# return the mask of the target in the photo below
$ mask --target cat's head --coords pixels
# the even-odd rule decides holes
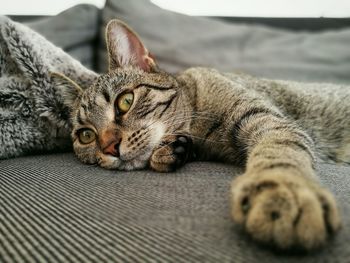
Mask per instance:
[[[106,30],[106,39],[109,56],[109,73],[101,75],[93,85],[84,90],[71,80],[64,76],[57,74],[53,74],[66,102],[72,109],[71,119],[73,128],[72,135],[74,150],[77,156],[82,162],[90,164],[98,164],[104,168],[127,170],[140,169],[146,166],[154,148],[159,146],[164,135],[173,133],[184,123],[180,121],[185,119],[187,114],[186,107],[186,102],[181,99],[179,86],[175,78],[168,74],[160,71],[153,57],[144,46],[135,32],[122,22],[118,20],[113,20],[108,23]]]

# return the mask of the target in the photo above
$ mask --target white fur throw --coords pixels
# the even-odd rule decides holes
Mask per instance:
[[[70,56],[37,33],[25,26],[15,22],[6,17],[0,17],[0,159],[42,152],[67,150],[71,147],[70,134],[69,110],[63,103],[61,94],[56,90],[54,81],[50,76],[50,72],[62,73],[74,80],[83,87],[89,86],[98,75],[87,69]]]

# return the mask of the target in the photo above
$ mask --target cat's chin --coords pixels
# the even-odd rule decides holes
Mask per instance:
[[[109,156],[104,158],[104,161],[100,162],[99,164],[102,168],[114,170],[121,170],[125,171],[138,170],[146,168],[148,165],[148,158],[143,158],[141,157],[130,160],[125,161],[113,156]]]
[[[146,168],[148,165],[148,161],[136,160],[132,160],[134,161],[130,161],[124,162],[116,169],[120,170],[129,171],[136,170],[140,170]]]

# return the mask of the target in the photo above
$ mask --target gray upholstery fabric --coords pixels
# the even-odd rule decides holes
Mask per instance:
[[[232,166],[215,163],[190,163],[175,173],[161,174],[148,171],[130,172],[108,171],[95,166],[82,165],[71,153],[29,157],[0,161],[0,262],[24,261],[33,262],[123,262],[270,262],[277,262],[350,262],[350,186],[349,167],[341,167],[334,165],[320,165],[322,182],[335,193],[343,211],[344,229],[323,250],[307,255],[277,253],[257,245],[234,227],[230,219],[229,194],[230,181],[240,170]]]
[[[207,18],[191,17],[164,10],[152,4],[146,0],[130,0],[126,1],[114,0],[107,0],[106,6],[102,12],[103,26],[112,18],[117,18],[126,22],[141,36],[149,50],[153,53],[162,68],[171,72],[176,72],[192,66],[209,66],[225,71],[244,71],[257,76],[279,79],[289,79],[302,81],[350,83],[350,62],[349,58],[350,52],[348,45],[350,41],[350,28],[320,32],[293,32],[256,25],[237,24]],[[101,44],[100,51],[99,64],[100,70],[105,71],[107,66],[105,46]],[[103,40],[104,28],[100,33]]]
[[[90,69],[93,69],[95,65],[95,50],[98,34],[98,23],[97,23],[100,11],[98,8],[92,5],[77,5],[55,16],[37,20],[25,24],[41,34],[57,46],[63,49],[72,56],[81,62],[82,64]]]

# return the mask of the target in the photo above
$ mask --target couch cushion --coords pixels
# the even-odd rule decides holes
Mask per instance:
[[[57,46],[63,49],[72,56],[81,62],[82,64],[90,69],[94,69],[95,61],[95,46],[98,33],[98,18],[100,10],[96,6],[83,4],[84,5],[78,5],[67,10],[61,13],[56,16],[43,18],[31,22],[25,23],[30,27],[44,36]]]
[[[126,22],[141,36],[149,50],[154,53],[162,68],[171,72],[176,72],[192,66],[209,66],[225,71],[232,71],[241,70],[254,75],[272,78],[322,82],[350,83],[350,50],[348,46],[350,39],[350,28],[320,32],[296,32],[262,26],[227,22],[206,18],[188,16],[164,10],[152,4],[146,0],[131,0],[127,1],[113,0],[108,0],[104,9],[100,35],[101,43],[99,53],[99,71],[106,71],[107,67],[106,52],[104,41],[104,27],[110,19],[117,18]]]
[[[81,164],[71,153],[42,156],[34,156],[0,161],[0,262],[12,262],[20,257],[20,261],[37,262],[41,259],[46,262],[209,262],[267,262],[271,263],[290,262],[348,262],[350,255],[350,190],[350,167],[331,165],[319,165],[321,180],[336,196],[343,212],[344,226],[341,232],[322,250],[316,253],[301,255],[280,253],[258,246],[235,228],[230,218],[229,192],[230,182],[241,170],[229,165],[214,163],[190,163],[175,173],[161,174],[148,171],[126,172],[104,170],[98,167]]]

